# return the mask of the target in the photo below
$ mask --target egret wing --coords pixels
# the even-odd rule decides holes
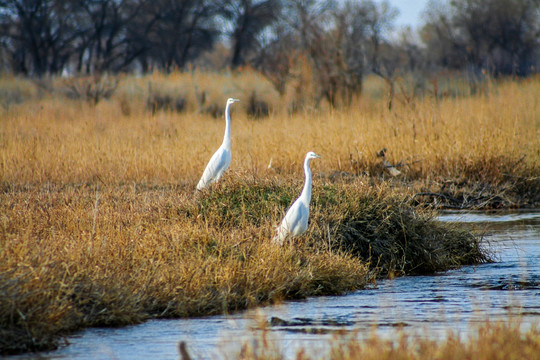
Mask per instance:
[[[213,155],[208,163],[198,184],[196,189],[201,190],[208,186],[211,183],[219,179],[227,169],[230,165],[231,157],[230,152],[225,149],[220,147]]]
[[[298,235],[304,232],[307,228],[307,219],[309,215],[307,209],[300,199],[297,199],[289,209],[281,223],[281,227],[289,233],[293,235]]]
[[[285,219],[288,223],[289,231],[293,235],[299,235],[306,231],[308,222],[309,213],[308,209],[302,201],[298,200],[296,201],[288,212]]]

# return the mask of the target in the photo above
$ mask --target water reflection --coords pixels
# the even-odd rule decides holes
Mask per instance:
[[[177,345],[180,340],[186,341],[194,358],[207,359],[219,359],[238,350],[238,344],[251,338],[258,321],[265,321],[271,329],[270,335],[291,358],[302,346],[323,358],[327,351],[323,339],[330,339],[335,332],[359,331],[360,336],[368,336],[375,329],[382,336],[391,336],[397,327],[405,327],[410,331],[433,337],[443,337],[450,329],[466,336],[470,330],[470,324],[481,323],[487,320],[504,320],[519,314],[525,326],[540,322],[540,212],[518,213],[445,213],[440,216],[440,221],[457,221],[473,225],[487,234],[490,245],[497,254],[498,262],[461,268],[433,276],[414,276],[382,281],[375,287],[339,297],[320,297],[273,306],[232,315],[178,320],[154,320],[133,327],[113,329],[89,329],[67,340],[72,344],[56,351],[39,355],[26,355],[16,358],[69,359],[178,359]]]

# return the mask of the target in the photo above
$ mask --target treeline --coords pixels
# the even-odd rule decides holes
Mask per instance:
[[[373,72],[391,83],[397,73],[446,69],[465,69],[497,75],[513,75],[524,76],[536,72],[540,61],[540,0],[494,0],[430,1],[424,13],[424,21],[418,34],[409,29],[393,32],[398,11],[385,1],[361,0],[326,1],[314,0],[0,0],[0,63],[2,70],[24,75],[39,76],[67,71],[78,74],[133,71],[145,72],[159,70],[166,72],[190,66],[236,67],[249,65],[265,74],[280,93],[284,92],[288,79],[293,76],[301,61],[308,65],[321,88],[320,95],[334,105],[338,98],[345,101],[361,91],[363,75]]]

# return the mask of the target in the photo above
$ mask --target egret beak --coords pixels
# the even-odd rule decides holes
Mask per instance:
[[[316,154],[313,156],[316,158],[321,158],[321,156]]]
[[[237,99],[232,99],[234,103],[235,102],[239,102],[241,100]]]

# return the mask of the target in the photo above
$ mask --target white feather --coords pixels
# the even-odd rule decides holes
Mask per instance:
[[[230,116],[230,106],[235,102],[240,101],[237,99],[229,98],[227,101],[225,111],[225,116],[226,124],[223,143],[213,155],[208,163],[198,184],[197,185],[197,190],[201,191],[207,187],[212,183],[218,181],[228,168],[231,162],[232,155],[231,154],[231,142],[230,125],[231,121]]]
[[[313,152],[307,152],[304,162],[305,183],[301,194],[295,201],[287,211],[281,223],[277,228],[277,232],[272,241],[277,244],[282,245],[286,238],[300,235],[306,231],[308,227],[309,209],[311,198],[312,175],[309,165],[310,159],[319,158],[321,157]]]
[[[212,183],[220,179],[221,177],[228,168],[231,162],[231,151],[225,147],[221,146],[213,155],[210,160],[206,167],[200,180],[197,186],[197,190],[202,190]]]

